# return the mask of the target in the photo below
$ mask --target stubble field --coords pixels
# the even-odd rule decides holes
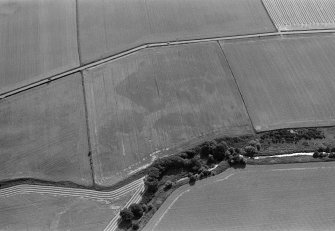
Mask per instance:
[[[162,155],[166,149],[181,145],[192,140],[214,134],[223,135],[249,134],[252,132],[247,114],[228,66],[217,43],[206,43],[204,44],[175,46],[166,48],[148,49],[99,67],[87,71],[84,76],[87,96],[89,122],[91,135],[96,182],[107,185],[113,184],[135,169],[151,161],[152,157]]]
[[[198,182],[193,187],[185,186],[182,190],[174,192],[156,213],[144,229],[146,231],[157,230],[161,231],[170,230],[232,230],[236,231],[287,230],[332,230],[335,224],[333,217],[333,212],[335,208],[335,200],[333,196],[335,187],[335,181],[334,177],[335,167],[333,163],[310,163],[308,164],[297,164],[262,166],[249,166],[244,170],[229,170],[218,177]]]
[[[295,127],[331,126],[335,124],[335,107],[333,101],[335,97],[335,81],[334,77],[335,69],[334,63],[335,59],[335,38],[332,36],[312,36],[308,37],[279,38],[253,41],[241,41],[230,43],[221,43],[243,96],[249,113],[254,126],[257,131]]]

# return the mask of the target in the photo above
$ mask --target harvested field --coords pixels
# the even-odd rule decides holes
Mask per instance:
[[[0,68],[1,72],[0,77],[0,93],[6,92],[15,88],[23,86],[51,75],[59,73],[75,67],[79,65],[76,28],[76,11],[75,0],[0,0]]]
[[[164,151],[184,144],[193,140],[206,139],[208,135],[216,134],[221,135],[229,135],[248,134],[252,132],[247,114],[228,66],[217,43],[203,43],[205,44],[184,45],[161,48],[147,49],[132,55],[107,64],[101,67],[91,69],[84,73],[84,78],[87,96],[89,122],[92,142],[92,151],[96,182],[105,185],[110,185],[121,179],[133,170],[150,162],[153,157],[163,155]]]
[[[93,1],[89,0],[79,0],[79,22],[80,46],[83,62],[86,63],[136,47],[147,43],[202,38],[207,38],[219,36],[226,36],[270,32],[275,31],[275,28],[262,5],[261,0],[227,0],[223,1],[217,0],[163,0],[159,1],[151,0],[115,0],[109,1],[97,0]]]
[[[19,194],[7,197],[0,197],[0,229],[5,230],[76,230],[80,231],[85,230],[104,230],[113,218],[118,215],[118,211],[129,201],[134,192],[130,192],[117,199],[105,200],[93,199],[95,198],[89,199],[79,196],[70,195],[66,196],[56,195],[45,193],[41,194],[39,193]]]
[[[335,200],[333,196],[335,188],[335,163],[309,163],[307,164],[294,164],[271,166],[249,166],[244,170],[229,170],[215,177],[198,182],[193,187],[186,185],[175,191],[156,213],[144,229],[146,231],[157,230],[161,231],[168,230],[244,230],[252,231],[271,230],[332,230],[335,224],[333,217],[333,212],[335,208]]]
[[[243,96],[248,110],[256,130],[261,131],[284,128],[299,127],[330,126],[335,124],[335,107],[333,101],[335,97],[335,81],[334,77],[335,69],[334,63],[335,59],[335,40],[333,36],[314,36],[310,37],[280,38],[267,40],[247,41],[232,43],[221,43]]]
[[[265,6],[279,31],[298,30],[328,29],[335,28],[335,2],[332,0],[267,0],[263,0]]]
[[[3,100],[0,104],[0,170],[1,180],[6,180],[20,178],[35,178],[54,181],[72,181],[79,184],[88,185],[92,183],[91,171],[89,163],[87,137],[87,129],[85,117],[84,100],[81,77],[79,73],[73,75],[10,97]]]

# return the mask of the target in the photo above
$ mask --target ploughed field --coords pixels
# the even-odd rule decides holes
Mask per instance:
[[[333,100],[335,97],[335,77],[334,79],[335,68],[334,64],[335,58],[335,38],[332,36],[312,36],[308,37],[290,37],[231,42],[229,43],[221,42],[225,54],[231,67],[245,102],[248,111],[254,126],[257,131],[295,127],[330,126],[335,124],[335,107]]]
[[[294,30],[304,30],[327,29],[335,29],[335,2],[332,0],[267,0],[263,0],[263,3],[277,28],[281,31]]]
[[[105,185],[110,185],[124,177],[133,170],[151,161],[152,158],[167,149],[213,134],[224,135],[248,134],[252,132],[248,116],[232,75],[218,43],[213,42],[193,45],[183,45],[161,48],[146,49],[130,56],[108,63],[100,67],[87,70],[84,75],[84,80],[87,97],[89,125],[92,142],[92,154],[96,182]]]
[[[156,213],[143,230],[226,230],[246,230],[250,231],[257,230],[333,230],[335,223],[333,216],[335,205],[334,193],[335,187],[335,167],[333,163],[310,163],[306,164],[271,165],[267,166],[248,166],[243,170],[229,170],[215,177],[197,182],[195,186],[183,186],[172,194]]]
[[[260,0],[186,0],[113,0],[109,1],[99,0],[78,0],[79,34],[79,39],[82,62],[86,63],[142,45],[152,43],[215,37],[273,32],[275,28]]]
[[[88,154],[88,148],[87,129],[85,116],[84,99],[82,84],[82,80],[80,74],[75,74],[63,79],[55,81],[49,84],[37,87],[2,100],[0,106],[0,180],[10,180],[18,178],[33,178],[54,181],[70,181],[84,185],[92,185],[91,171]]]

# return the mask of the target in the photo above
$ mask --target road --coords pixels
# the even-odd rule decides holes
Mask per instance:
[[[327,30],[321,30],[299,31],[280,31],[268,33],[262,33],[245,35],[241,35],[225,37],[218,37],[208,38],[189,40],[182,40],[166,42],[152,43],[145,44],[109,57],[101,59],[85,65],[80,66],[64,72],[54,75],[50,76],[46,76],[40,80],[12,90],[4,92],[0,92],[0,100],[23,91],[30,89],[57,79],[62,78],[77,72],[83,71],[89,68],[95,67],[103,64],[107,62],[121,58],[147,48],[168,46],[175,45],[197,43],[215,41],[227,40],[242,39],[255,38],[268,37],[288,35],[316,34],[327,33],[335,33],[335,29],[331,29]]]

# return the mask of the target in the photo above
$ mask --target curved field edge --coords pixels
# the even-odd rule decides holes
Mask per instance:
[[[121,190],[109,192],[99,192],[88,190],[76,190],[72,189],[40,186],[33,187],[30,185],[20,185],[20,187],[13,187],[6,190],[0,190],[0,198],[1,228],[5,226],[10,229],[21,230],[21,226],[42,230],[57,229],[64,229],[65,227],[80,228],[80,230],[115,230],[113,229],[105,229],[108,227],[112,228],[112,221],[118,217],[118,211],[125,206],[133,202],[134,194],[138,195],[139,189],[143,188],[143,183],[140,182],[132,187]],[[17,204],[20,204],[20,212],[17,212]],[[38,211],[34,211],[37,204],[39,208]],[[68,223],[69,216],[73,222]]]
[[[335,165],[328,163],[309,163],[305,164],[299,164],[279,165],[275,167],[269,166],[254,166],[240,171],[232,170],[220,175],[219,179],[211,178],[192,187],[186,185],[181,187],[173,193],[143,229],[147,231],[158,230],[181,230],[191,227],[186,224],[192,224],[200,230],[214,230],[211,222],[206,222],[202,220],[214,216],[213,221],[216,229],[224,227],[228,229],[238,226],[237,230],[268,230],[271,225],[281,225],[282,230],[285,224],[296,228],[291,230],[296,230],[301,223],[300,215],[297,216],[297,220],[292,216],[287,224],[285,219],[273,219],[269,213],[267,216],[259,216],[245,206],[247,202],[256,207],[254,209],[259,209],[259,213],[268,213],[267,206],[264,206],[263,195],[261,198],[253,198],[267,193],[263,191],[255,195],[249,188],[256,188],[256,190],[264,190],[268,187],[262,179],[263,175],[269,183],[273,185],[271,190],[280,191],[278,197],[268,201],[271,208],[272,203],[277,203],[274,213],[299,210],[300,207],[295,206],[282,200],[283,195],[289,195],[287,199],[291,199],[290,195],[300,196],[297,192],[301,186],[304,186],[303,182],[307,182],[307,190],[303,190],[312,198],[302,204],[309,205],[317,201],[324,203],[331,203],[334,207],[334,201],[330,199],[331,193],[327,191],[325,197],[320,196],[324,191],[320,185],[329,185],[324,183],[323,178],[327,179],[331,178],[331,171],[334,171]],[[311,216],[312,220],[305,226],[304,230],[314,230],[308,225],[319,225],[312,218],[327,216],[328,221],[323,224],[325,226],[330,225],[331,219],[328,218],[331,214],[326,207],[327,213],[319,212],[323,215],[317,215],[313,212],[307,212],[301,211],[303,216]],[[213,214],[209,215],[210,211],[206,206],[206,202],[210,198],[213,207],[217,207],[215,213],[219,208],[220,214],[225,213],[224,218],[219,218]],[[242,174],[249,174],[253,177],[249,180],[256,181],[247,186],[248,182],[241,182]],[[284,180],[284,185],[290,185],[293,181],[296,188],[291,190],[282,189],[282,184],[279,179]],[[216,193],[212,195],[209,188],[198,190],[203,186],[210,186],[210,183],[213,187],[217,187]],[[296,182],[292,179],[281,176],[290,173],[298,174],[298,179],[295,174],[293,178],[299,182]],[[250,214],[248,219],[235,219],[244,213]],[[188,198],[195,193],[201,198],[195,203],[195,197]],[[212,184],[219,181],[226,181],[222,183],[227,187]],[[315,171],[322,171],[325,173],[319,178],[319,174],[315,174]],[[233,192],[224,192],[231,190],[231,187],[235,187],[239,187]],[[222,201],[221,197],[226,197],[225,195],[232,198]],[[246,193],[239,191],[245,186]],[[261,200],[261,203],[257,202],[253,203],[254,199]],[[309,171],[307,175],[303,174],[302,171]],[[259,179],[252,174],[260,175]],[[311,179],[312,186],[307,179]],[[305,211],[314,211],[312,208]],[[255,225],[253,220],[258,220]],[[238,176],[239,180],[234,182]],[[213,205],[213,203],[217,203],[220,205]],[[220,199],[220,201],[215,201],[215,199]],[[239,206],[234,206],[235,202]],[[192,207],[192,212],[188,209]],[[320,230],[330,230],[329,228]],[[186,193],[190,195],[185,197]],[[169,212],[170,208],[173,212]],[[197,206],[199,206],[199,212]]]
[[[230,137],[220,138],[232,147],[240,149],[255,140],[260,139],[262,145],[264,145],[256,155],[263,156],[275,155],[274,150],[268,150],[272,146],[278,151],[277,155],[288,149],[289,147],[292,152],[309,152],[309,150],[316,150],[321,145],[326,144],[333,148],[335,144],[333,139],[334,133],[334,128],[298,128],[294,129],[284,129],[274,132],[268,132],[252,136]],[[159,178],[158,189],[154,195],[144,193],[140,203],[148,205],[153,208],[142,217],[140,221],[135,221],[142,229],[145,225],[174,190],[177,190],[181,186],[189,183],[187,175],[189,175],[189,171],[184,172],[173,171],[170,173],[166,173]],[[319,158],[315,158],[305,155],[307,156],[270,157],[262,159],[253,159],[246,158],[246,163],[252,165],[292,164],[297,163],[322,162],[327,162],[334,161],[335,159],[327,157]],[[225,161],[217,164],[208,176],[220,174],[226,170],[231,166],[235,168],[240,166],[232,165]],[[184,149],[184,152],[174,155],[176,161],[178,156],[183,158],[190,151],[195,150],[199,147],[195,147],[189,151]],[[165,182],[172,181],[172,187],[165,191]],[[198,179],[205,179],[206,177],[200,176],[207,170],[202,170],[201,174],[196,174]],[[159,161],[150,166],[154,168],[157,168]],[[286,141],[278,143],[276,139],[282,139]],[[206,161],[201,163],[203,164],[201,168],[206,167]],[[268,142],[273,142],[269,146]],[[294,145],[295,150],[291,149]],[[281,133],[281,137],[277,136]],[[151,173],[149,172],[149,178]],[[199,145],[203,146],[204,144]]]

